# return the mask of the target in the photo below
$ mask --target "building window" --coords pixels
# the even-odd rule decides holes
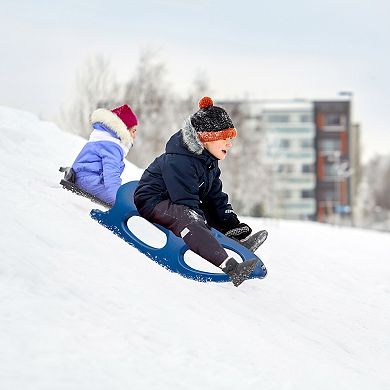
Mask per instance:
[[[341,145],[339,139],[324,139],[319,141],[319,149],[322,151],[331,151],[340,150]]]
[[[279,143],[279,147],[282,148],[289,148],[291,144],[291,141],[286,139],[280,139]]]
[[[324,200],[329,201],[331,201],[335,199],[335,192],[332,190],[326,190],[325,192],[324,190],[323,197],[324,195]]]
[[[337,176],[336,164],[332,164],[326,163],[324,166],[324,172],[325,176],[329,177],[333,177]]]
[[[302,173],[314,173],[314,164],[303,164],[302,167]]]
[[[346,117],[344,114],[336,113],[325,113],[324,116],[324,125],[327,126],[342,126],[346,125]]]
[[[265,118],[267,118],[267,122],[274,123],[288,123],[289,121],[289,115],[278,115],[274,114],[276,115],[269,115]]]
[[[300,144],[302,148],[312,148],[314,147],[313,140],[314,139],[305,139],[301,140]]]
[[[300,115],[300,122],[305,123],[309,123],[313,122],[313,118],[311,114],[304,114]]]
[[[307,198],[314,198],[314,190],[302,190],[301,193],[301,197],[306,199]]]
[[[318,198],[320,202],[334,202],[335,200],[335,191],[330,189],[326,189],[328,190],[323,190],[318,193]],[[325,207],[327,206],[325,205],[324,205]]]
[[[276,171],[279,173],[290,173],[294,172],[294,166],[291,164],[278,164],[277,167]]]

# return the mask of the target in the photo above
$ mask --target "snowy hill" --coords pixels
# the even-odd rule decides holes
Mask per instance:
[[[88,212],[97,206],[85,199],[63,190],[58,183],[61,177],[57,167],[71,163],[85,141],[62,131],[52,124],[40,121],[32,114],[0,107],[1,256],[0,267],[0,388],[10,390],[223,389],[390,389],[390,234],[334,227],[308,223],[245,219],[256,228],[266,228],[271,235],[258,253],[268,268],[267,279],[246,281],[238,290],[230,284],[198,283],[167,272],[91,219]],[[125,181],[138,178],[141,170],[127,163]]]

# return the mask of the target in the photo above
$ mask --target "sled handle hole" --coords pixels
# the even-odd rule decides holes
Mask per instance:
[[[167,237],[165,233],[154,225],[145,219],[139,216],[131,216],[127,221],[127,226],[130,231],[141,241],[147,245],[155,248],[160,249],[166,246],[167,242]]]
[[[204,272],[217,273],[223,273],[222,270],[215,266],[211,263],[195,253],[191,250],[187,250],[184,254],[183,259],[186,264],[190,267],[196,270]],[[229,249],[225,248],[226,251],[230,257],[234,257],[239,263],[243,261],[240,255],[236,252]]]

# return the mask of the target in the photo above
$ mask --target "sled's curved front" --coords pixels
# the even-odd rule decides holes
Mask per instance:
[[[197,270],[189,266],[184,260],[184,254],[189,248],[182,239],[176,236],[169,230],[159,225],[153,224],[158,228],[167,236],[167,244],[162,248],[155,248],[145,243],[132,233],[126,224],[129,218],[139,215],[133,200],[135,190],[138,183],[137,181],[132,181],[121,186],[117,193],[115,205],[109,210],[105,212],[95,209],[90,212],[91,217],[107,228],[154,261],[171,271],[179,274],[184,277],[203,282],[211,281],[218,282],[225,282],[229,281],[229,277],[222,273],[214,273]],[[264,278],[267,272],[265,266],[258,257],[243,246],[214,229],[212,229],[212,233],[224,248],[232,250],[240,255],[243,261],[256,258],[260,261],[249,278]]]

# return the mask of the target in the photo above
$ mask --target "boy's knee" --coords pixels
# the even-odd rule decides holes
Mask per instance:
[[[184,211],[184,212],[187,217],[186,219],[187,219],[190,224],[195,223],[197,223],[205,225],[206,223],[204,217],[195,211],[187,207],[186,207]]]

